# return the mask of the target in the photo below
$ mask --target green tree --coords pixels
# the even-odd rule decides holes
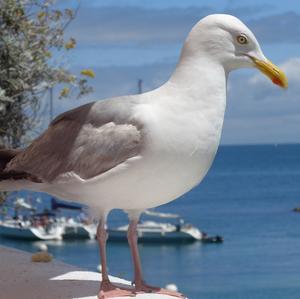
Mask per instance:
[[[57,85],[61,88],[60,97],[66,97],[76,92],[78,97],[88,93],[92,90],[87,81],[88,77],[94,77],[93,70],[84,70],[77,76],[73,74],[62,66],[60,59],[77,45],[74,38],[65,39],[64,34],[66,28],[75,17],[77,11],[69,9],[56,9],[53,0],[0,0],[0,147],[18,147],[24,144],[26,133],[34,128],[36,124],[36,116],[42,96],[51,88]]]

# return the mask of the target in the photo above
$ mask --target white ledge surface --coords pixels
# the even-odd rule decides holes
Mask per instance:
[[[55,260],[49,263],[35,263],[31,262],[31,254],[26,252],[4,247],[0,247],[0,299],[14,299],[18,298],[27,299],[98,299],[96,295],[99,289],[99,283],[101,279],[101,275],[95,272],[85,271],[79,268],[56,261]],[[116,299],[130,299],[134,298],[141,299],[174,299],[174,297],[157,294],[139,294],[135,297],[116,297]],[[110,276],[111,281],[118,284],[130,285],[130,281]]]

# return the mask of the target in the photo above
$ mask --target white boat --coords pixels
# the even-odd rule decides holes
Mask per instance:
[[[0,236],[3,237],[16,239],[37,240],[61,240],[62,238],[63,228],[55,223],[48,224],[47,226],[42,226],[40,225],[34,226],[28,221],[11,220],[7,220],[0,223]]]
[[[202,240],[207,238],[206,234],[201,232],[198,228],[195,227],[190,224],[184,224],[183,219],[179,215],[166,213],[161,213],[150,211],[146,211],[145,214],[151,216],[162,218],[166,218],[170,219],[172,218],[177,220],[176,224],[152,221],[143,221],[137,225],[138,236],[139,238],[139,242],[190,242]],[[127,234],[128,224],[120,227],[108,229],[109,237],[109,241],[123,241],[127,240]]]
[[[13,238],[16,239],[39,240],[50,240],[73,239],[95,239],[96,231],[96,226],[94,223],[88,224],[89,219],[84,212],[84,208],[81,206],[51,198],[51,210],[45,209],[43,213],[37,214],[35,207],[30,204],[23,198],[16,198],[11,206],[14,210],[14,217],[5,215],[3,220],[0,219],[0,236]],[[72,215],[67,216],[60,216],[60,209],[75,210],[80,212],[75,219]]]
[[[14,210],[14,216],[12,219],[11,216],[5,215],[0,223],[0,236],[8,238],[28,240],[61,240],[62,236],[63,228],[56,223],[55,220],[54,215],[49,212],[37,214],[35,213],[36,209],[23,198],[16,198],[12,206]],[[25,211],[29,212],[30,214],[26,216],[19,216],[20,212],[24,212]]]

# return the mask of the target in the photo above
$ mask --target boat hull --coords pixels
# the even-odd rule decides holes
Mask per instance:
[[[44,232],[37,228],[29,227],[27,227],[29,228],[0,225],[0,236],[2,237],[14,239],[28,240],[32,241],[41,240],[60,240],[61,238],[61,232],[58,230],[51,234]]]
[[[81,226],[66,226],[64,229],[63,236],[62,234],[63,239],[73,240],[78,239],[93,239],[95,238],[95,234],[94,229],[95,231],[97,230],[92,228]]]
[[[151,243],[155,242],[156,243],[188,243],[192,242],[197,241],[194,237],[186,233],[182,232],[164,232],[166,233],[158,232],[140,232],[139,230],[138,235],[138,241],[141,243],[147,243],[147,242]],[[110,229],[109,231],[108,229],[109,238],[108,236],[108,241],[118,242],[122,242],[127,241],[127,232],[118,230]]]
[[[39,240],[35,234],[34,235],[30,229],[17,228],[13,227],[0,226],[0,235],[3,237],[16,239],[33,240]]]

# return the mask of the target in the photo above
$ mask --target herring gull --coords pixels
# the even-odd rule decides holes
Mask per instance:
[[[100,219],[97,234],[100,250],[102,269],[102,281],[98,297],[105,298],[133,295],[142,292],[162,293],[183,298],[181,294],[147,285],[144,280],[138,251],[136,226],[142,211],[167,203],[184,194],[200,183],[212,164],[219,145],[226,104],[226,87],[228,75],[232,70],[247,67],[256,67],[266,75],[276,84],[284,88],[287,88],[287,79],[281,70],[265,58],[253,33],[237,18],[229,15],[217,14],[205,17],[194,26],[184,43],[176,69],[167,82],[157,89],[141,94],[118,97],[90,103],[61,114],[49,125],[48,129],[25,149],[7,150],[0,150],[0,190],[7,190],[27,189],[46,192],[64,199],[74,200],[89,205]],[[115,208],[126,210],[129,217],[128,240],[132,255],[134,267],[134,285],[133,290],[115,286],[109,280],[106,263],[106,245],[107,235],[105,225],[108,213]]]

